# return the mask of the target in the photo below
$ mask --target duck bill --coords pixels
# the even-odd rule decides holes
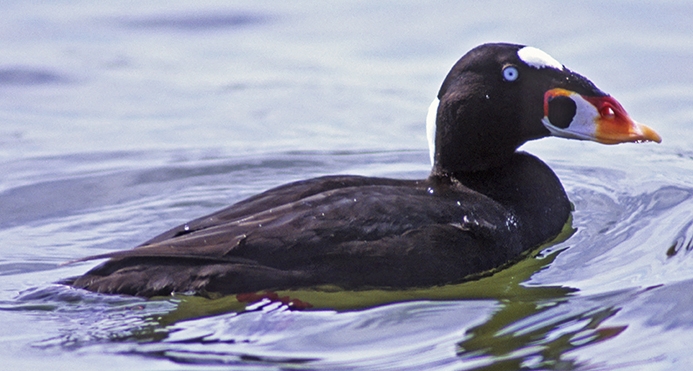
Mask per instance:
[[[627,142],[641,142],[650,141],[660,143],[661,139],[660,135],[646,125],[635,122],[627,113],[620,103],[611,96],[586,96],[564,89],[551,89],[545,93],[544,102],[544,117],[542,121],[545,127],[555,136],[567,138],[595,141],[604,144],[615,144]]]

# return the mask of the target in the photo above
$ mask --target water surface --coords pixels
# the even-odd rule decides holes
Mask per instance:
[[[684,369],[693,365],[688,345],[693,339],[693,258],[693,152],[689,144],[693,133],[693,27],[690,22],[693,6],[686,1],[614,2],[435,2],[404,1],[315,3],[154,1],[143,3],[54,2],[50,4],[6,1],[0,19],[0,250],[0,356],[7,368],[18,369],[223,369],[230,365],[243,369],[645,369]],[[665,140],[662,144],[608,146],[549,138],[523,147],[546,161],[559,175],[575,207],[571,229],[563,241],[539,250],[515,266],[478,281],[424,292],[285,293],[313,298],[329,307],[297,312],[272,302],[246,307],[233,299],[161,298],[153,300],[93,294],[56,284],[59,280],[84,273],[97,262],[62,264],[79,257],[130,248],[166,229],[281,183],[326,174],[354,174],[411,178],[426,177],[429,168],[424,129],[425,111],[451,65],[472,46],[489,41],[517,42],[539,47],[619,99],[634,118],[655,127]]]

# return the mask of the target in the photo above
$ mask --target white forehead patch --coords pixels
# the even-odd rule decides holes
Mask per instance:
[[[554,69],[563,70],[563,65],[555,59],[545,52],[539,49],[530,46],[526,46],[521,49],[517,52],[519,58],[523,61],[528,65],[537,69],[549,67]]]

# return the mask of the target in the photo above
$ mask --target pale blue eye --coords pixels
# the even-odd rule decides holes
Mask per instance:
[[[507,81],[513,81],[517,80],[519,76],[519,72],[517,68],[513,66],[506,66],[503,70],[503,78]]]

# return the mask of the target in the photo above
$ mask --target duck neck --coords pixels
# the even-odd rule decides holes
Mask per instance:
[[[539,245],[560,232],[570,213],[571,208],[570,203],[563,187],[555,173],[544,163],[532,155],[522,152],[518,152],[511,155],[504,165],[484,170],[459,172],[448,172],[444,174],[436,174],[435,170],[431,175],[431,179],[448,183],[457,183],[492,199],[505,207],[514,214],[519,223],[523,224],[523,237],[528,245],[533,246]]]
[[[483,171],[502,166],[508,163],[516,150],[526,139],[519,133],[520,129],[514,125],[502,125],[498,123],[519,121],[518,117],[505,117],[512,116],[513,111],[507,107],[492,107],[496,103],[485,94],[466,94],[462,97],[457,96],[457,91],[443,96],[436,107],[431,106],[427,120],[429,136],[429,145],[435,146],[431,148],[433,164],[432,174],[439,175]],[[431,119],[435,119],[435,125],[430,124]],[[435,110],[436,116],[430,110]]]

